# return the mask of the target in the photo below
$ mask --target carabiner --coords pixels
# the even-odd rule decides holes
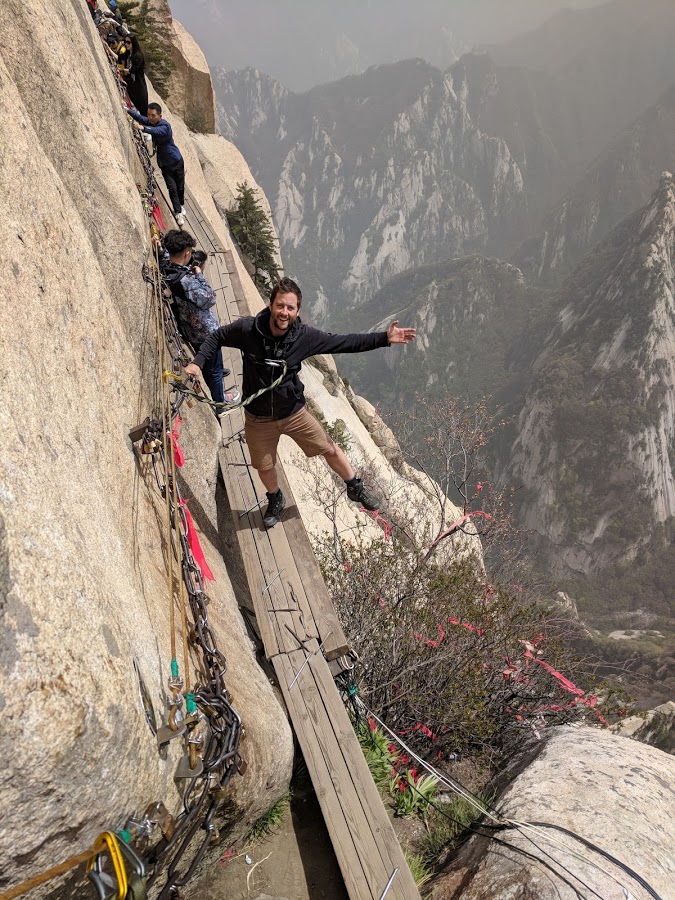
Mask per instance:
[[[94,854],[87,863],[87,873],[91,873],[90,877],[96,888],[102,900],[106,898],[106,887],[114,887],[111,877],[107,873],[103,873],[100,859],[101,855],[107,851],[111,859],[117,884],[116,889],[116,900],[125,900],[128,889],[127,873],[116,836],[111,832],[103,832],[98,837],[93,846]]]

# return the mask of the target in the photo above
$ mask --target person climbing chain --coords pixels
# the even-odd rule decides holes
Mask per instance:
[[[150,135],[157,152],[157,162],[165,180],[170,197],[176,222],[181,229],[185,223],[185,210],[184,206],[185,178],[184,161],[181,153],[174,141],[172,129],[168,121],[162,118],[162,107],[157,103],[149,103],[147,109],[147,116],[143,116],[135,107],[126,110],[134,120],[134,127],[143,132]]]
[[[386,332],[358,334],[331,334],[304,324],[299,315],[303,295],[297,283],[289,278],[283,278],[273,287],[269,306],[255,317],[243,317],[214,331],[203,343],[191,363],[184,368],[185,374],[199,377],[214,355],[224,346],[240,349],[243,357],[243,394],[248,397],[265,387],[269,388],[278,377],[280,367],[285,363],[287,371],[275,387],[249,402],[245,411],[245,434],[251,460],[267,492],[268,506],[263,520],[266,527],[271,528],[280,521],[286,501],[279,487],[276,470],[278,440],[282,434],[290,436],[308,457],[323,455],[331,469],[344,480],[348,498],[370,511],[379,509],[380,502],[356,475],[344,451],[332,441],[318,421],[307,411],[304,390],[299,374],[303,360],[318,354],[363,352],[395,344],[407,344],[415,339],[416,328],[399,328],[397,320],[392,322]]]

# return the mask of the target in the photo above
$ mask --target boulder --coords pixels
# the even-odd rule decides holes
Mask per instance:
[[[127,432],[154,411],[158,381],[157,348],[150,294],[140,272],[148,254],[148,229],[136,186],[143,178],[119,94],[85,3],[80,0],[4,0],[0,7],[0,190],[5,211],[2,236],[6,301],[0,308],[0,330],[3,336],[0,486],[0,754],[3,761],[0,843],[0,891],[86,848],[101,830],[119,826],[126,816],[161,798],[174,813],[181,802],[173,778],[178,747],[162,760],[145,719],[134,662],[142,673],[158,720],[163,717],[170,652],[169,612],[162,503],[148,462],[134,454]],[[287,789],[294,747],[285,714],[257,660],[239,611],[229,569],[237,562],[222,535],[223,506],[216,457],[219,429],[205,407],[186,411],[180,439],[187,460],[179,478],[216,581],[208,584],[210,623],[228,663],[226,684],[247,731],[241,750],[250,767],[229,783],[223,834],[236,837]],[[188,169],[188,187],[207,192],[199,163]],[[198,656],[191,650],[192,678],[198,677]]]
[[[675,754],[675,702],[668,701],[640,716],[632,716],[618,722],[613,728],[614,733],[633,739],[657,748],[667,753]]]
[[[173,43],[171,56],[173,65],[168,100],[173,111],[180,116],[192,131],[200,133],[213,134],[216,129],[215,95],[213,89],[209,67],[202,51],[194,39],[178,21],[173,19]]]
[[[495,806],[507,818],[521,822],[547,822],[573,831],[625,863],[649,883],[663,899],[672,898],[675,881],[675,858],[672,851],[675,834],[675,759],[655,748],[620,739],[608,732],[588,727],[562,727],[553,729],[538,755],[513,781]],[[463,873],[459,885],[455,874],[451,882],[440,881],[434,889],[434,900],[480,900],[528,898],[565,900],[595,894],[606,900],[645,899],[649,896],[637,882],[613,863],[563,833],[549,828],[500,830],[496,835],[502,843],[488,842],[483,838],[471,839],[452,868]]]

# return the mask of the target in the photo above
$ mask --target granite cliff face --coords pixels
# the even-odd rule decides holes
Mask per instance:
[[[622,559],[631,559],[659,528],[669,530],[675,510],[675,417],[675,281],[673,271],[675,247],[675,201],[673,176],[664,172],[659,188],[647,205],[622,222],[586,259],[554,297],[555,324],[545,337],[532,369],[530,390],[518,420],[518,433],[509,474],[529,491],[525,507],[525,523],[545,538],[561,571],[595,572]]]
[[[441,397],[447,394],[476,398],[492,393],[500,403],[512,399],[520,385],[520,373],[510,367],[509,358],[513,344],[525,329],[530,318],[545,303],[546,291],[527,285],[520,270],[504,261],[471,255],[409,270],[390,280],[372,299],[366,310],[355,316],[356,325],[380,321],[380,328],[395,318],[417,328],[417,339],[402,358],[388,357],[390,377],[384,380],[368,357],[340,359],[340,367],[359,391],[387,408],[413,403],[417,394]]]
[[[554,728],[538,748],[538,755],[513,781],[495,804],[502,815],[519,823],[544,822],[574,832],[627,864],[663,898],[671,897],[675,868],[672,855],[672,780],[675,775],[675,761],[661,751],[589,727],[573,728]],[[632,877],[573,837],[551,828],[508,829],[499,833],[500,844],[475,836],[461,850],[448,878],[440,878],[431,895],[436,900],[487,900],[491,898],[534,898],[541,900],[575,900],[581,891],[610,900],[647,900],[651,895]],[[600,802],[602,797],[612,797],[610,802]]]

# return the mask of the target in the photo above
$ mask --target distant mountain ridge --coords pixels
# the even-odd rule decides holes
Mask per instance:
[[[295,96],[255,70],[216,76],[216,91],[226,112],[221,115],[221,129],[245,152],[272,202],[287,270],[301,274],[311,316],[320,321],[348,305],[365,303],[388,278],[415,264],[478,250],[488,242],[491,231],[501,235],[525,216],[522,175],[502,139],[481,133],[468,114],[465,99],[456,95],[451,79],[421,60],[409,60],[390,66],[375,67],[362,74]]]
[[[509,479],[523,484],[527,493],[523,521],[544,538],[560,571],[593,573],[618,562],[633,559],[641,547],[648,545],[661,528],[670,528],[675,514],[675,187],[672,174],[664,172],[659,187],[648,203],[619,224],[586,258],[555,295],[555,321],[543,340],[531,371],[530,386],[517,422],[517,436],[507,470]]]
[[[355,312],[350,324],[357,329],[369,325],[381,329],[394,318],[417,328],[417,340],[400,355],[386,357],[391,376],[385,380],[368,355],[359,358],[343,357],[338,360],[339,366],[371,400],[389,410],[413,404],[417,395],[443,397],[448,394],[475,399],[484,395],[497,393],[499,402],[511,401],[518,395],[521,385],[521,374],[509,365],[508,358],[513,344],[526,329],[533,312],[545,304],[549,294],[540,288],[528,286],[521,272],[514,266],[500,260],[473,255],[431,264],[406,271],[392,279],[374,296],[366,309]]]

